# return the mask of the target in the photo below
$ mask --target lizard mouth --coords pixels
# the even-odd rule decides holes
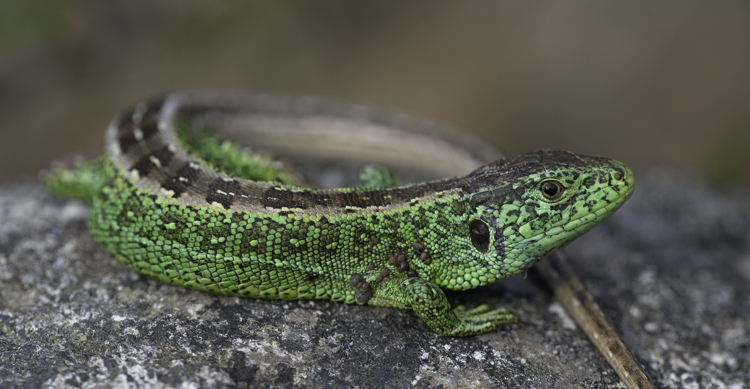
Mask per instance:
[[[620,192],[618,196],[610,200],[594,206],[585,214],[569,221],[563,225],[539,234],[532,238],[536,238],[542,235],[553,236],[566,233],[570,239],[574,238],[584,233],[597,224],[612,214],[627,201],[634,191],[635,187],[635,177],[631,170],[626,166],[622,165],[622,170],[618,170],[618,174],[622,174],[619,179],[625,184],[626,190]]]
[[[621,194],[613,200],[593,208],[586,214],[572,220],[571,220],[562,226],[562,232],[569,231],[577,231],[590,224],[594,225],[601,221],[616,211],[619,207],[623,205],[627,199],[631,196],[634,191],[634,185],[629,185],[627,191]],[[542,234],[553,235],[557,234],[550,234],[551,230]]]

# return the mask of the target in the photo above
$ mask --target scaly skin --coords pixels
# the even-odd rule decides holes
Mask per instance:
[[[202,164],[205,156],[186,153],[170,127],[162,125],[159,131],[129,137],[134,127],[139,131],[164,118],[162,101],[138,108],[117,119],[108,131],[108,153],[100,163],[101,180],[86,180],[106,183],[83,193],[96,192],[88,223],[93,238],[106,250],[132,269],[174,284],[214,293],[273,299],[319,299],[411,309],[436,331],[449,336],[465,336],[491,331],[498,324],[517,320],[505,309],[489,310],[484,304],[474,309],[452,308],[441,289],[467,290],[520,273],[549,253],[564,246],[613,213],[633,193],[634,177],[628,166],[610,159],[586,157],[563,151],[545,150],[486,165],[467,176],[381,190],[348,189],[314,190],[269,183],[256,183],[210,170]],[[56,181],[54,173],[48,180],[57,192],[67,192]]]

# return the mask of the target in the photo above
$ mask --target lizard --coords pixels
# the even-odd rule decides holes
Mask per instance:
[[[433,330],[447,336],[469,336],[495,330],[497,325],[519,321],[505,308],[451,306],[442,289],[462,291],[474,288],[523,272],[545,256],[566,245],[615,212],[633,194],[635,179],[629,166],[609,158],[583,156],[567,151],[546,149],[488,163],[467,174],[400,186],[364,182],[362,187],[315,189],[299,185],[292,174],[277,169],[274,161],[250,155],[234,143],[217,141],[218,137],[249,138],[281,147],[297,141],[299,151],[313,148],[367,158],[378,155],[394,160],[421,150],[410,142],[374,136],[386,147],[351,151],[337,142],[345,138],[384,134],[395,128],[421,142],[434,138],[434,128],[410,117],[324,100],[238,93],[176,92],[132,106],[115,117],[105,132],[105,155],[72,169],[55,169],[47,175],[47,187],[58,194],[92,201],[87,226],[96,243],[130,268],[163,281],[202,291],[253,298],[280,299],[325,299],[347,303],[411,309]],[[424,167],[445,164],[437,170],[459,169],[487,158],[480,146],[472,156],[446,152],[446,143],[439,138],[435,145],[445,151],[414,159]],[[304,137],[317,130],[331,134],[315,147]],[[452,140],[471,144],[470,137]],[[359,123],[359,128],[346,128],[348,123]]]

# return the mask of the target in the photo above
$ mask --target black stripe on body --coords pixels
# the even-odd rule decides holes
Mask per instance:
[[[303,209],[327,207],[343,210],[342,212],[349,213],[356,212],[356,209],[365,209],[373,207],[386,207],[402,203],[407,203],[428,195],[454,188],[457,180],[446,180],[437,182],[409,187],[392,189],[350,192],[331,190],[322,190],[318,191],[310,190],[287,190],[282,187],[269,187],[260,197],[261,204],[266,208],[275,209],[287,208],[292,209]]]
[[[127,153],[130,147],[138,143],[139,142],[136,138],[133,130],[136,128],[130,117],[128,117],[127,120],[120,124],[119,129],[120,134],[118,141],[120,149],[123,154]]]
[[[197,182],[200,175],[200,171],[192,167],[190,162],[186,162],[173,175],[164,180],[161,184],[163,188],[169,191],[172,191],[174,197],[178,197],[188,189],[192,184]]]
[[[127,153],[130,147],[142,141],[146,141],[151,137],[158,132],[158,122],[160,117],[161,109],[164,103],[164,99],[159,99],[147,103],[145,110],[138,118],[134,117],[138,109],[138,104],[122,114],[120,123],[118,125],[119,136],[118,141],[122,153]],[[136,136],[136,132],[140,132],[140,136]]]
[[[215,202],[221,204],[225,209],[229,209],[233,203],[236,196],[241,195],[241,189],[240,182],[235,180],[230,180],[228,181],[222,178],[217,178],[208,185],[208,189],[205,200],[210,204]]]
[[[160,168],[169,164],[174,156],[174,152],[170,151],[168,146],[164,146],[150,154],[145,155],[139,159],[136,163],[131,166],[130,170],[136,169],[141,177],[145,177],[154,168]]]

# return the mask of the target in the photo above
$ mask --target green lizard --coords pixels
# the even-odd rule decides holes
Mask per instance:
[[[62,195],[91,199],[93,203],[87,224],[93,237],[103,248],[132,269],[167,282],[213,293],[272,299],[319,299],[411,309],[436,331],[449,336],[468,336],[493,330],[497,324],[517,321],[507,309],[451,307],[441,289],[467,290],[517,274],[584,233],[618,209],[634,191],[634,175],[626,165],[612,159],[588,157],[557,150],[544,150],[486,164],[465,176],[395,187],[365,182],[363,188],[311,189],[295,185],[293,174],[278,171],[273,161],[247,154],[236,145],[206,138],[206,132],[220,131],[220,136],[242,137],[245,131],[282,147],[306,136],[304,126],[329,118],[313,126],[313,131],[332,131],[330,139],[315,147],[323,149],[348,135],[335,127],[349,119],[368,124],[356,136],[365,136],[378,127],[387,131],[401,122],[417,140],[430,138],[430,132],[402,115],[384,117],[377,111],[316,100],[278,98],[262,95],[230,95],[193,92],[171,94],[156,100],[137,104],[113,120],[105,135],[106,155],[73,170],[56,170],[48,176],[47,187]],[[375,152],[396,160],[412,149],[418,155],[420,147],[397,148],[391,157],[387,148]],[[369,149],[358,152],[367,158]]]

